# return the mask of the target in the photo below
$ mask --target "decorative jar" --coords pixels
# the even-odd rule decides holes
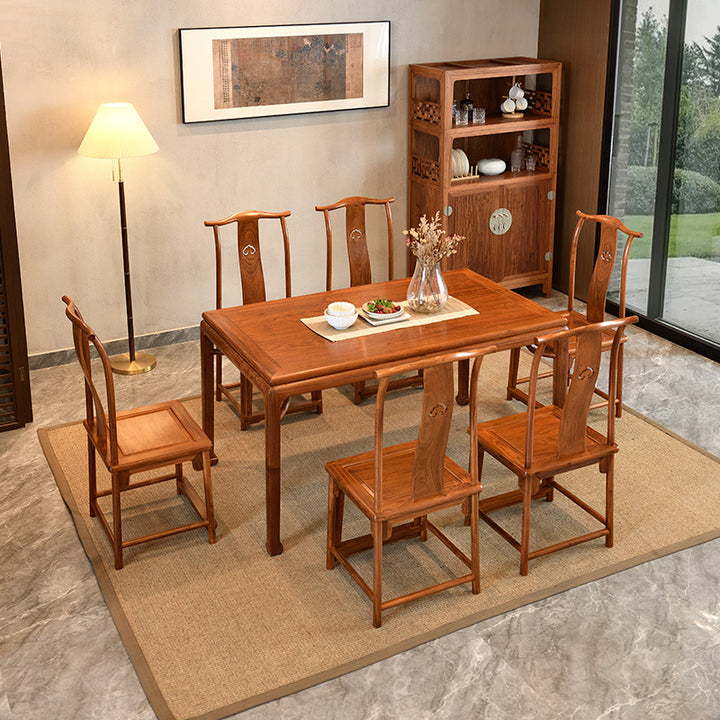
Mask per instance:
[[[443,277],[440,262],[424,264],[418,260],[408,287],[407,296],[408,305],[411,310],[424,313],[432,313],[441,310],[446,304],[448,300],[448,293],[447,286]]]
[[[456,253],[459,242],[465,238],[457,234],[449,235],[443,230],[439,211],[428,221],[426,214],[421,217],[418,227],[403,231],[406,236],[406,245],[416,258],[415,268],[406,293],[409,310],[430,313],[441,310],[448,301],[448,293],[440,265],[442,259]]]

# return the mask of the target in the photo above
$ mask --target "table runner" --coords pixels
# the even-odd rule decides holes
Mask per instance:
[[[409,316],[408,320],[391,322],[381,325],[371,325],[363,319],[362,311],[359,313],[359,317],[353,326],[345,330],[337,330],[331,327],[327,322],[324,315],[301,319],[301,322],[314,332],[333,342],[403,328],[449,320],[479,313],[479,312],[461,300],[450,296],[444,308],[434,313],[428,314],[418,313],[409,309],[407,301],[403,301],[399,303],[404,310]]]

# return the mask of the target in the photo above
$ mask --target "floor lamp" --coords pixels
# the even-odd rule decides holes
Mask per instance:
[[[160,149],[131,103],[107,103],[100,106],[78,150],[79,154],[90,157],[116,160],[119,195],[121,230],[129,352],[111,358],[111,365],[113,372],[128,375],[140,374],[151,370],[156,364],[155,357],[149,353],[135,351],[131,290],[124,185],[122,176],[121,159],[151,154]]]

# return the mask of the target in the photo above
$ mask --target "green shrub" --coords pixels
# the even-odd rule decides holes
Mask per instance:
[[[672,214],[693,214],[712,213],[720,211],[720,185],[712,179],[694,171],[675,169],[672,202]],[[626,197],[626,214],[631,215],[650,215],[654,214],[657,169],[653,167],[629,166],[628,171],[628,189]]]
[[[720,184],[705,175],[689,170],[676,169],[674,180],[672,212],[676,214],[700,214],[717,212],[720,208]]]
[[[627,215],[654,215],[657,169],[653,167],[629,166],[627,174],[627,190],[625,211]]]

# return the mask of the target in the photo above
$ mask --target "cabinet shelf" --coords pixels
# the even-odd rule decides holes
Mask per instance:
[[[449,131],[450,137],[458,137],[475,136],[479,134],[520,133],[529,130],[549,127],[553,124],[552,120],[545,116],[526,115],[525,117],[509,118],[502,116],[492,116],[487,118],[484,124],[453,125]]]
[[[466,178],[453,178],[451,187],[449,193],[452,196],[462,193],[473,193],[479,190],[486,190],[492,187],[502,187],[508,184],[532,184],[551,177],[551,173],[547,171],[537,170],[530,172],[526,170],[522,170],[514,173],[507,171],[499,175],[493,176],[478,175]]]
[[[465,125],[455,125],[454,120],[448,129],[443,129],[439,124],[414,119],[411,126],[417,131],[438,136],[448,134],[452,137],[468,137],[483,134],[516,133],[539,128],[549,127],[554,124],[553,120],[544,115],[527,114],[523,117],[507,117],[500,115],[495,116],[491,115],[486,117],[486,123],[469,123]]]
[[[408,227],[415,227],[423,214],[432,215],[441,210],[444,231],[466,236],[456,254],[447,259],[447,267],[468,267],[509,287],[542,284],[546,296],[551,292],[552,261],[559,124],[561,66],[559,62],[520,57],[409,65],[409,182]],[[473,174],[478,161],[489,158],[499,158],[505,161],[508,170],[497,176],[452,177],[459,158],[466,160]],[[467,97],[486,110],[486,122],[456,126],[453,117],[453,103]],[[522,115],[508,116],[501,114],[500,106],[516,83],[523,89],[528,106]],[[524,156],[533,155],[536,165],[535,171],[510,172],[510,157],[520,137]],[[506,218],[505,223],[497,223],[497,210]],[[408,255],[408,270],[412,270],[412,258]]]

